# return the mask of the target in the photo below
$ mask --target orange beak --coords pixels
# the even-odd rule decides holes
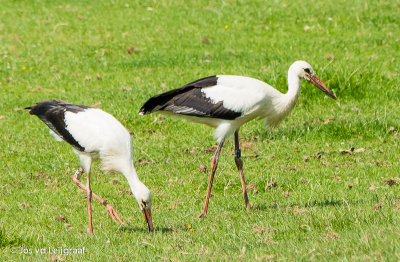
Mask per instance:
[[[154,231],[153,226],[152,220],[151,211],[150,209],[144,209],[146,208],[142,209],[142,212],[146,222],[148,229],[149,232],[153,232]]]
[[[316,74],[310,76],[310,83],[311,83],[315,86],[321,90],[330,97],[335,100],[337,100],[336,96],[329,90],[326,86],[319,78]]]

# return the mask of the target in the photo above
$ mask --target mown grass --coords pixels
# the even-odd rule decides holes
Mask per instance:
[[[167,1],[1,1],[0,42],[0,149],[0,253],[5,260],[114,260],[118,261],[145,260],[343,260],[400,260],[399,186],[395,179],[399,177],[399,77],[398,60],[400,31],[397,1],[216,1]],[[221,156],[207,218],[202,220],[196,219],[203,206],[208,174],[198,170],[200,165],[208,165],[212,154],[208,149],[216,143],[210,128],[157,115],[140,117],[136,114],[141,105],[151,96],[205,76],[217,74],[247,75],[263,80],[285,93],[287,68],[297,59],[307,60],[330,89],[338,95],[339,102],[335,103],[309,84],[303,83],[299,102],[290,116],[275,130],[264,129],[262,121],[252,121],[241,129],[245,171],[252,207],[250,212],[245,212],[238,177],[232,154],[232,141],[227,142]],[[93,171],[93,190],[114,205],[127,225],[121,227],[106,217],[104,208],[94,203],[93,212],[95,234],[92,238],[87,235],[87,216],[84,196],[69,178],[80,164],[67,144],[55,142],[41,122],[22,109],[42,99],[63,99],[73,103],[98,106],[113,115],[132,131],[135,163],[140,178],[153,191],[153,208],[154,234],[148,234],[134,197],[126,193],[129,187],[123,177],[117,174],[105,175],[96,164]],[[85,248],[85,255],[21,254],[21,248],[39,248],[43,247]],[[360,153],[340,153],[353,147]]]

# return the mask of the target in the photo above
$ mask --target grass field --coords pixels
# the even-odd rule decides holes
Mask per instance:
[[[180,0],[142,1],[0,1],[0,193],[0,261],[58,261],[207,260],[331,260],[346,261],[375,260],[400,261],[400,195],[399,191],[400,103],[399,77],[400,23],[398,1],[260,1],[184,1]],[[337,103],[304,81],[298,103],[290,116],[276,130],[265,129],[262,121],[252,121],[241,128],[244,168],[252,209],[246,213],[241,193],[240,181],[232,155],[233,145],[230,139],[223,149],[214,184],[207,219],[195,219],[202,209],[209,172],[200,172],[199,165],[209,165],[216,142],[211,128],[157,115],[137,116],[138,110],[149,97],[205,76],[217,74],[245,75],[260,79],[286,93],[286,70],[294,60],[306,60],[339,99]],[[154,234],[148,234],[141,213],[124,177],[118,174],[104,174],[95,163],[92,175],[92,189],[112,204],[127,224],[121,227],[107,217],[103,206],[93,203],[94,237],[88,235],[87,210],[84,193],[72,183],[71,176],[80,163],[68,144],[56,142],[48,133],[48,128],[38,119],[29,115],[23,108],[45,99],[62,99],[76,104],[95,105],[112,114],[132,131],[135,165],[140,178],[152,190]],[[36,254],[35,248],[85,248],[84,254]]]

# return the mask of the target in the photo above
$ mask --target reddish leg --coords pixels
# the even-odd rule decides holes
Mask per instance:
[[[242,192],[244,197],[245,205],[246,209],[248,210],[251,208],[250,207],[246,190],[245,177],[244,179],[243,168],[243,164],[241,158],[241,151],[239,147],[239,139],[238,130],[237,130],[234,135],[235,139],[235,162],[238,169],[241,181],[242,188]]]
[[[91,210],[91,207],[92,191],[90,187],[90,169],[87,173],[87,188],[86,192],[87,198],[88,209],[89,223],[89,233],[92,237],[93,233],[92,218]]]
[[[206,197],[203,211],[198,217],[198,218],[202,218],[207,216],[207,212],[209,200],[210,199],[212,186],[215,173],[218,164],[218,160],[222,147],[224,143],[224,139],[222,139],[218,146],[216,151],[212,159],[211,164],[211,168],[209,182]]]

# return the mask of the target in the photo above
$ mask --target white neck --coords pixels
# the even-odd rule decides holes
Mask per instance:
[[[142,184],[138,177],[135,169],[132,163],[129,168],[123,172],[124,176],[125,176],[131,189],[132,193]]]
[[[288,73],[288,89],[287,93],[282,96],[283,108],[282,112],[286,117],[294,107],[297,102],[298,97],[300,92],[301,82],[301,80],[293,69],[293,67],[290,67]]]
[[[300,91],[301,81],[298,76],[294,71],[291,66],[288,73],[288,90],[286,94],[282,94],[281,96],[277,97],[274,103],[273,113],[269,118],[267,115],[266,123],[272,127],[276,126],[291,112],[295,105]],[[266,111],[269,112],[270,108]]]
[[[299,77],[294,71],[292,67],[290,67],[288,73],[288,92],[284,95],[294,99],[295,98],[296,101],[299,94],[301,85],[301,81]]]

